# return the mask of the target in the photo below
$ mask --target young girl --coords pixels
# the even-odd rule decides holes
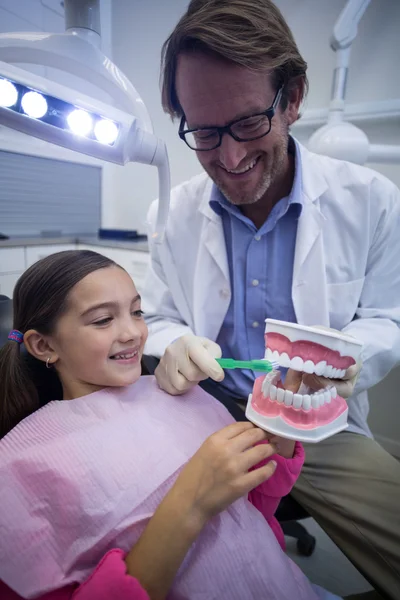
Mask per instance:
[[[89,250],[57,253],[36,263],[20,277],[14,292],[14,329],[0,355],[0,563],[1,597],[33,597],[91,599],[110,598],[193,599],[230,599],[313,600],[333,596],[313,586],[282,551],[267,521],[278,531],[272,517],[281,496],[288,493],[301,467],[303,452],[300,444],[285,446],[284,459],[266,439],[266,434],[248,423],[235,423],[223,406],[197,387],[183,397],[170,397],[158,388],[153,377],[141,377],[140,361],[147,335],[140,304],[140,298],[128,273],[108,259]],[[62,385],[62,401],[54,400],[41,407],[33,380],[20,351],[20,341],[34,358],[50,369],[55,369]]]

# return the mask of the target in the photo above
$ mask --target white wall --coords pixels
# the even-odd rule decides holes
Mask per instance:
[[[399,37],[400,7],[398,0],[372,0],[359,24],[358,33],[351,50],[351,60],[347,88],[346,103],[350,105],[400,99],[400,79],[399,75],[400,49]],[[309,66],[310,91],[303,110],[305,117],[308,110],[326,108],[329,104],[333,69],[335,65],[335,53],[329,48],[329,39],[335,22],[347,0],[337,0],[333,2],[326,0],[277,0],[278,5],[282,11],[293,31],[300,50]],[[400,117],[371,122],[355,123],[363,128],[372,143],[400,144]],[[400,187],[400,169],[398,165],[386,165],[368,164],[390,178]],[[292,130],[301,141],[305,142],[316,128],[306,127],[301,123]]]
[[[131,81],[142,97],[149,111],[156,134],[167,142],[170,160],[172,184],[176,184],[201,171],[194,152],[190,151],[179,138],[177,134],[178,125],[173,123],[163,112],[161,106],[159,81],[161,46],[187,7],[188,0],[153,0],[149,2],[142,2],[127,0],[114,0],[112,8],[112,44],[113,60]],[[157,170],[153,167],[131,164],[121,168],[117,168],[115,180],[115,201],[118,205],[118,224],[122,227],[132,227],[144,230],[147,209],[151,201],[158,196]]]

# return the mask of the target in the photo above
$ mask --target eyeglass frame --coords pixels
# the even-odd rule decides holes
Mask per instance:
[[[260,139],[270,133],[272,125],[272,119],[274,116],[282,96],[284,86],[281,86],[277,91],[271,106],[264,111],[236,119],[223,126],[207,126],[184,130],[183,127],[186,122],[186,118],[185,115],[182,116],[178,132],[179,137],[183,140],[190,149],[197,152],[210,151],[215,149],[221,146],[223,135],[227,132],[236,142],[246,142]],[[251,138],[242,139],[235,135],[231,129],[231,127],[237,123],[258,116],[267,116],[270,124],[269,130],[265,133]],[[211,148],[196,149],[190,146],[186,139],[186,134],[187,134],[206,130],[215,130],[219,135],[219,142]]]

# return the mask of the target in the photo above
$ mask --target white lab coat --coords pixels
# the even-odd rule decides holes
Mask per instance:
[[[308,325],[320,324],[349,332],[363,342],[363,369],[357,384],[358,405],[366,419],[368,408],[366,390],[381,380],[400,359],[400,192],[392,182],[372,170],[312,153],[300,145],[303,185],[303,208],[298,224],[293,272],[292,297],[298,323]],[[143,295],[143,304],[149,328],[149,338],[145,349],[147,354],[161,356],[168,345],[179,336],[189,332],[216,340],[229,306],[231,295],[228,264],[222,221],[209,205],[212,182],[206,174],[201,174],[172,190],[170,213],[164,242],[159,246],[151,242],[151,234],[154,229],[157,203],[153,203],[148,214],[151,261]]]

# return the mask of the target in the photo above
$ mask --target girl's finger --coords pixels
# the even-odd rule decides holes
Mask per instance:
[[[242,422],[236,422],[229,425],[220,430],[216,433],[214,435],[226,440],[235,438],[248,430],[252,430],[256,429],[254,425],[248,421]]]
[[[274,461],[270,461],[269,463],[265,465],[247,473],[240,477],[237,481],[237,485],[242,491],[242,495],[246,495],[248,493],[253,489],[269,479],[274,473],[278,464]]]
[[[243,471],[247,471],[262,461],[267,459],[277,453],[277,448],[273,444],[268,443],[264,444],[259,444],[250,449],[247,450],[241,454],[238,460],[238,465]]]
[[[262,441],[267,440],[268,434],[263,430],[254,426],[253,428],[242,432],[234,438],[230,440],[232,451],[237,452],[243,452],[257,444]]]

